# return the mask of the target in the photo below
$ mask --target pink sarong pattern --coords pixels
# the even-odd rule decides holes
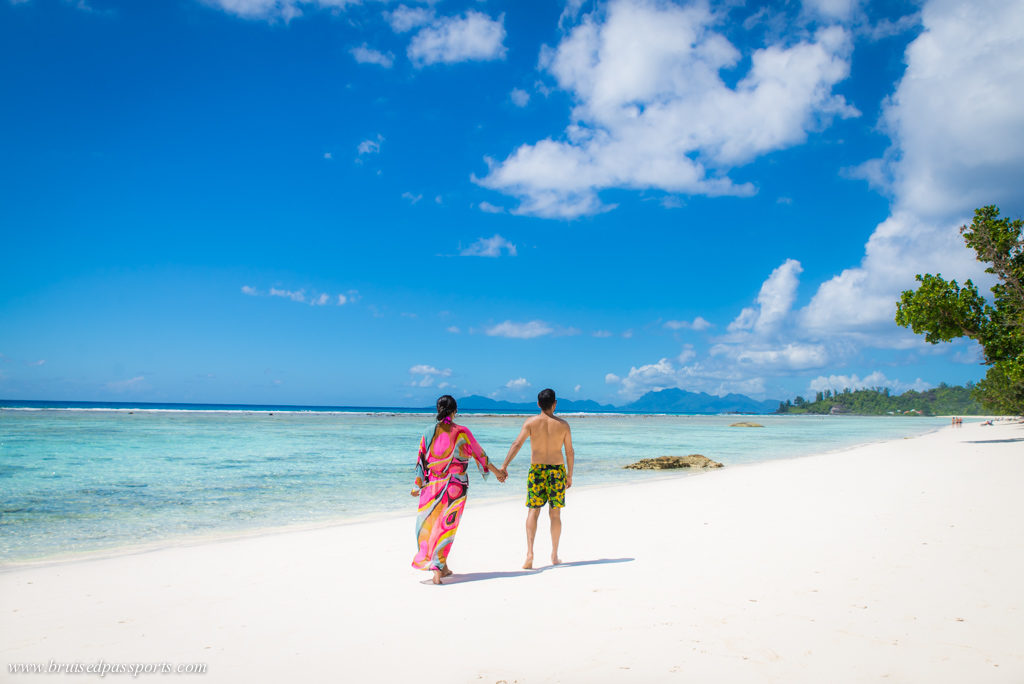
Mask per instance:
[[[416,526],[418,551],[411,565],[417,569],[430,570],[444,570],[467,498],[468,479],[467,472],[469,460],[474,459],[485,480],[488,472],[488,457],[467,428],[454,424],[447,433],[438,425],[420,439],[415,485],[419,490],[419,506]]]

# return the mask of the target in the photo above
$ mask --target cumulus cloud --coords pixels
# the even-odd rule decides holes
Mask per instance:
[[[249,296],[264,296],[284,298],[299,303],[307,303],[313,306],[325,306],[334,302],[339,306],[355,301],[358,297],[358,292],[350,289],[347,294],[332,295],[328,293],[314,293],[307,295],[305,289],[291,290],[285,288],[271,287],[264,293],[253,287],[246,285],[241,288],[242,293]]]
[[[811,16],[828,21],[836,21],[843,22],[851,20],[860,10],[863,0],[803,0],[802,5],[804,12]]]
[[[357,62],[365,64],[375,64],[387,68],[391,68],[394,63],[394,56],[391,52],[385,53],[369,47],[365,42],[363,45],[352,48],[349,52]]]
[[[243,18],[287,22],[302,15],[304,7],[312,10],[329,9],[343,9],[351,5],[360,4],[361,0],[205,0],[208,4],[218,7],[227,12]]]
[[[507,240],[498,234],[488,238],[480,238],[471,245],[460,252],[461,256],[499,257],[504,253],[509,256],[516,256],[517,252],[516,245]]]
[[[728,331],[749,330],[762,335],[773,332],[789,313],[796,296],[799,275],[803,269],[798,261],[788,258],[784,263],[772,271],[771,275],[763,283],[757,298],[755,307],[744,308],[737,317],[728,327]]]
[[[736,345],[717,345],[711,349],[711,356],[725,356],[740,364],[755,366],[762,370],[767,368],[789,370],[801,370],[822,367],[830,357],[822,344],[811,344],[789,343],[781,347],[761,349],[755,348],[746,348]]]
[[[690,329],[696,331],[703,331],[714,326],[701,316],[697,316],[693,321],[677,320],[669,320],[664,323],[663,327],[672,330]]]
[[[549,335],[556,331],[551,325],[540,320],[534,320],[527,322],[515,322],[507,320],[484,330],[488,336],[494,336],[518,339],[529,339]]]
[[[809,132],[827,125],[834,116],[853,117],[859,113],[831,90],[849,74],[850,39],[846,30],[835,26],[818,30],[812,37],[789,45],[769,45],[753,52],[749,69],[733,88],[719,74],[738,65],[743,55],[715,28],[718,19],[705,3],[697,2],[684,7],[652,0],[613,0],[605,15],[589,14],[555,48],[544,51],[541,64],[576,102],[563,138],[522,145],[500,163],[488,158],[489,172],[478,184],[520,198],[519,213],[565,219],[610,209],[597,196],[605,188],[658,189],[673,193],[710,195],[750,195],[756,191],[749,183],[734,184],[725,172],[763,154],[804,142]]]
[[[378,134],[375,139],[368,139],[361,142],[357,147],[357,151],[359,155],[375,154],[379,153],[384,139],[382,135]]]
[[[530,100],[530,96],[528,92],[519,88],[515,88],[510,93],[510,99],[518,108],[526,107]]]
[[[430,387],[440,378],[449,377],[452,372],[450,368],[439,369],[431,365],[425,364],[418,364],[413,366],[409,369],[409,373],[413,378],[411,384],[417,387]]]
[[[883,158],[866,162],[855,172],[892,197],[892,214],[877,227],[867,243],[862,261],[822,284],[800,317],[802,325],[826,334],[884,332],[897,344],[900,338],[892,321],[899,292],[914,286],[914,274],[929,272],[965,280],[988,281],[971,252],[965,248],[956,228],[969,221],[974,207],[996,203],[1008,214],[1024,211],[1024,110],[1019,93],[1024,92],[1024,53],[1019,42],[1024,30],[1024,15],[1016,1],[996,0],[962,3],[951,0],[930,0],[921,8],[922,33],[906,47],[906,71],[884,106],[881,124],[893,142]]]
[[[429,23],[434,19],[434,13],[432,9],[419,7],[415,8],[411,8],[405,5],[401,5],[394,10],[384,14],[393,31],[397,33],[405,33],[413,29]]]
[[[483,61],[503,59],[507,51],[503,43],[505,37],[504,14],[494,20],[482,13],[471,10],[458,17],[443,17],[423,28],[411,39],[407,53],[413,64],[420,67],[439,63],[455,63],[467,61]]]
[[[513,379],[507,382],[505,386],[506,388],[514,390],[522,390],[531,385],[525,378],[521,377],[519,378]]]
[[[269,296],[287,298],[297,302],[305,302],[305,295],[304,290],[294,290],[296,291],[282,289],[271,287],[269,291]]]
[[[506,211],[501,207],[497,206],[485,201],[482,201],[477,205],[480,210],[486,213],[498,214],[499,213],[503,213]]]

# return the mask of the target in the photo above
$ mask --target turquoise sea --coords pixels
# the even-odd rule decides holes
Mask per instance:
[[[31,408],[0,407],[0,562],[10,563],[244,531],[286,525],[320,523],[415,510],[415,501],[409,494],[419,435],[433,424],[432,414],[288,409],[239,407],[225,410],[169,408],[56,408],[35,406]],[[917,435],[948,424],[948,418],[824,416],[566,415],[572,426],[577,457],[575,486],[587,486],[691,475],[624,470],[623,466],[643,457],[700,453],[730,466],[841,449],[868,442]],[[491,456],[500,463],[523,421],[522,415],[461,414],[457,421],[468,426]],[[529,445],[513,464],[506,484],[472,474],[469,500],[524,497]],[[739,420],[757,421],[763,428],[729,427]]]

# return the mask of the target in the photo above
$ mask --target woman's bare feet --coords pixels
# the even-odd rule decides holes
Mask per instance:
[[[435,585],[441,585],[442,583],[441,579],[442,575],[440,570],[433,570],[433,574],[432,583]]]
[[[528,554],[524,563],[522,567],[524,569],[533,569],[533,554]]]
[[[552,565],[557,565],[562,563],[562,562],[558,556],[553,554],[551,559],[552,561]]]
[[[455,573],[448,568],[448,567],[445,567],[441,572],[441,576],[442,578],[450,576]]]

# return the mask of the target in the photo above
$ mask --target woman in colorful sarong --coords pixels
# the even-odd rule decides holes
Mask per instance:
[[[413,495],[419,497],[418,517],[416,525],[418,550],[412,564],[414,568],[433,571],[433,584],[442,584],[442,578],[453,574],[446,564],[467,498],[469,459],[474,460],[485,480],[488,471],[494,473],[501,483],[507,475],[492,464],[482,448],[467,428],[456,424],[452,420],[457,411],[457,403],[451,395],[443,395],[437,401],[436,425],[424,434],[420,441]]]

